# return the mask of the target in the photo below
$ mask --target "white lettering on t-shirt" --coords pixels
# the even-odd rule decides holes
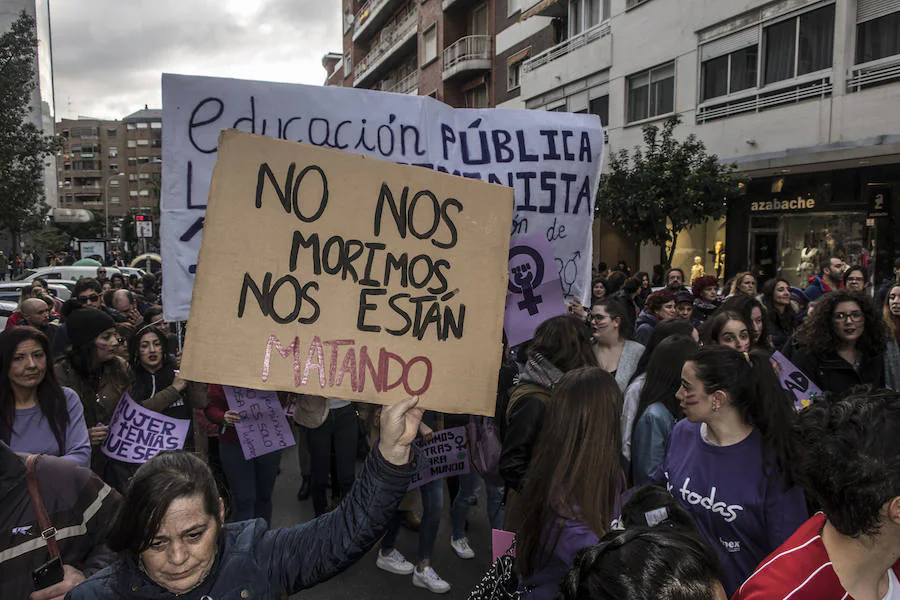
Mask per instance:
[[[719,541],[727,552],[732,553],[741,552],[741,541],[727,541],[719,537],[718,539]]]
[[[686,477],[682,487],[678,490],[681,494],[682,499],[689,504],[693,505],[697,505],[723,517],[724,521],[730,523],[736,520],[738,516],[737,512],[745,510],[742,506],[737,504],[729,505],[725,502],[715,500],[716,494],[716,487],[712,486],[708,496],[702,496],[698,493],[693,491],[689,488],[690,477]],[[666,485],[671,493],[673,485]]]

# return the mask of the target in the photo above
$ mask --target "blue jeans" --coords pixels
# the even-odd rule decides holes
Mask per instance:
[[[419,547],[417,557],[417,562],[430,561],[437,535],[443,510],[443,480],[439,479],[426,484],[418,488],[420,492],[423,507],[423,511],[419,533]],[[397,511],[381,543],[382,549],[387,550],[393,549],[404,517],[401,512]]]
[[[221,442],[219,446],[220,459],[230,488],[233,502],[231,519],[236,522],[258,518],[263,518],[269,524],[272,513],[272,495],[281,456],[281,450],[249,460],[245,459],[240,444]]]
[[[469,473],[459,476],[459,489],[452,503],[451,511],[452,533],[452,539],[457,540],[466,536],[465,527],[469,510],[477,501],[482,481],[475,469],[470,469]],[[503,487],[485,484],[486,489],[488,518],[493,529],[502,529],[503,513],[502,505],[503,495]]]

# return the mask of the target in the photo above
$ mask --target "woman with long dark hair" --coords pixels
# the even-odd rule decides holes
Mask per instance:
[[[704,346],[720,345],[729,347],[739,352],[750,352],[752,338],[751,326],[742,315],[734,311],[724,309],[715,313],[703,326],[702,339]]]
[[[591,307],[590,320],[593,331],[593,341],[595,353],[600,366],[613,375],[623,392],[631,379],[644,350],[642,345],[630,339],[633,326],[629,318],[626,307],[618,300],[610,297],[597,302]]]
[[[791,430],[795,414],[765,353],[760,350],[748,355],[724,346],[705,347],[685,363],[677,396],[686,418],[676,424],[671,434],[661,472],[667,487],[684,508],[692,514],[700,532],[718,554],[725,588],[729,597],[763,559],[789,537],[808,517],[804,493],[793,484],[791,473],[792,459]]]
[[[128,353],[132,376],[132,380],[129,390],[132,399],[143,407],[173,418],[188,420],[190,424],[183,449],[189,451],[194,451],[193,418],[193,408],[205,408],[206,396],[200,391],[206,386],[198,385],[192,386],[176,374],[175,358],[169,352],[167,336],[154,326],[146,326],[136,332],[128,342]],[[107,484],[123,492],[128,481],[140,465],[108,459],[106,473]]]
[[[52,359],[48,338],[37,329],[27,326],[19,326],[0,333],[0,439],[17,452],[31,454],[48,454],[69,459],[85,467],[89,467],[91,452],[81,403],[75,391],[60,386],[51,367]]]
[[[652,292],[650,277],[648,273],[641,271],[634,276],[640,281],[640,290],[636,300],[639,308],[643,309],[646,299]]]
[[[614,378],[598,367],[585,367],[569,372],[559,381],[548,404],[544,424],[535,448],[534,459],[527,475],[521,501],[522,522],[517,535],[517,566],[527,598],[538,600],[558,597],[560,579],[572,565],[576,552],[595,543],[609,530],[617,498],[624,484],[618,458],[621,445],[617,416],[621,409],[622,396]]]
[[[67,333],[72,345],[71,351],[55,363],[55,375],[60,384],[72,388],[80,397],[91,444],[93,448],[92,467],[99,475],[104,476],[105,460],[98,448],[107,437],[109,421],[120,399],[130,384],[130,370],[125,360],[118,356],[120,345],[124,343],[116,329],[116,322],[103,311],[88,307],[75,310],[68,315],[66,322]]]
[[[882,315],[887,335],[884,358],[885,380],[885,387],[900,392],[900,285],[894,284],[889,289],[884,301]]]
[[[751,341],[751,348],[758,348],[771,352],[772,350],[771,338],[768,328],[765,308],[762,303],[753,296],[744,293],[740,293],[725,300],[721,306],[721,310],[732,311],[741,315],[750,327]]]
[[[663,461],[669,437],[676,422],[682,414],[676,394],[680,386],[682,369],[686,360],[698,351],[699,345],[690,337],[672,337],[662,342],[656,349],[648,365],[646,378],[641,390],[631,440],[631,463],[630,474],[633,485],[640,486],[650,483],[657,468]]]
[[[763,303],[766,310],[767,327],[771,335],[773,348],[779,350],[789,341],[801,319],[793,306],[789,282],[781,278],[774,278],[769,280],[764,284],[762,293]]]
[[[518,494],[521,490],[525,475],[534,454],[534,445],[542,426],[544,414],[553,389],[566,372],[585,366],[599,366],[592,347],[590,331],[584,322],[567,315],[551,318],[539,325],[528,351],[528,360],[520,375],[519,381],[510,391],[510,398],[505,417],[507,422],[499,464],[499,472],[507,486],[507,495],[504,528],[514,532],[520,519],[516,507]]]
[[[791,361],[824,391],[842,395],[855,385],[868,384],[878,387],[884,386],[884,356],[886,341],[885,326],[881,315],[877,314],[869,297],[842,290],[838,290],[824,295],[817,302],[814,311],[798,330],[797,335],[800,348],[791,355]]]

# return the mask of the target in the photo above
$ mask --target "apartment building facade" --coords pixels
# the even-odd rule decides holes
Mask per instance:
[[[57,134],[63,138],[64,148],[57,158],[57,167],[59,183],[59,206],[63,208],[93,210],[102,214],[107,210],[111,217],[124,217],[139,213],[148,213],[159,205],[162,149],[162,110],[145,108],[119,120],[102,120],[86,118],[64,119],[57,123]]]
[[[674,263],[687,270],[698,255],[709,274],[724,251],[725,276],[750,268],[766,277],[781,276],[800,286],[815,272],[818,259],[831,253],[877,273],[873,279],[890,274],[894,258],[900,251],[900,127],[900,0],[686,0],[676,3],[657,0],[525,0],[517,27],[535,18],[566,33],[565,40],[525,59],[519,68],[520,94],[502,105],[599,114],[606,127],[610,152],[641,144],[641,125],[660,122],[676,112],[684,118],[677,135],[695,134],[724,161],[733,162],[750,179],[742,199],[728,206],[727,219],[694,229],[680,238]],[[640,263],[644,269],[659,261],[656,248],[643,248]],[[608,263],[619,257],[600,254]]]
[[[430,96],[455,107],[483,108],[494,106],[494,33],[496,29],[495,12],[496,0],[343,0],[343,53],[326,54],[322,60],[327,72],[326,84],[410,94]]]

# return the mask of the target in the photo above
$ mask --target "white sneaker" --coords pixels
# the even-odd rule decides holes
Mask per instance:
[[[475,557],[475,553],[470,546],[467,537],[463,537],[455,540],[451,538],[450,545],[456,553],[459,558],[464,559],[471,559]]]
[[[440,594],[448,592],[451,588],[450,584],[443,580],[432,567],[426,566],[421,572],[415,568],[413,572],[412,582],[415,587],[425,588],[432,592]]]
[[[392,549],[386,556],[379,550],[377,554],[376,566],[383,570],[394,574],[403,575],[410,575],[415,569],[413,564],[406,560],[404,556],[396,549]]]

